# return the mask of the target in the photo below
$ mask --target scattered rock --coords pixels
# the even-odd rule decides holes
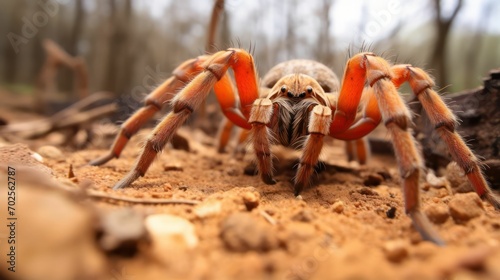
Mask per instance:
[[[382,175],[375,173],[369,173],[364,179],[363,184],[366,186],[377,186],[381,184],[384,180],[384,178]]]
[[[220,235],[222,240],[226,247],[230,250],[239,252],[256,251],[262,252],[271,250],[278,247],[278,240],[271,227],[249,213],[236,213],[229,216],[222,222]]]
[[[78,196],[62,190],[63,186],[38,169],[19,166],[16,170],[16,184],[17,182],[15,212],[20,220],[16,225],[17,234],[16,238],[20,245],[16,247],[16,253],[24,266],[30,269],[18,269],[8,278],[17,279],[104,279],[105,272],[108,271],[104,255],[99,249],[95,241],[96,232],[94,227],[96,220],[96,214],[89,205],[83,205]],[[8,262],[2,260],[0,267],[1,271],[7,271]],[[7,169],[1,163],[0,176],[5,179],[4,174]]]
[[[258,206],[260,201],[260,194],[257,192],[246,192],[242,195],[243,201],[248,211],[250,211]]]
[[[38,148],[37,152],[42,156],[49,159],[60,160],[64,160],[65,158],[64,154],[61,151],[61,150],[53,146],[47,145],[48,146],[43,146],[39,148]]]
[[[187,220],[178,216],[167,214],[154,214],[156,215],[151,215],[146,218],[145,223],[146,228],[151,237],[153,244],[157,249],[159,251],[168,252],[170,247],[180,247],[188,249],[195,248],[198,244],[198,238],[195,232],[195,228],[193,224]]]
[[[44,158],[39,154],[35,152],[33,152],[31,156],[37,161],[41,163],[44,163]]]
[[[296,222],[292,222],[287,225],[285,238],[285,242],[289,243],[290,242],[295,240],[300,241],[305,241],[310,239],[314,237],[316,233],[316,231],[313,225],[309,224]]]
[[[408,249],[408,244],[405,242],[401,240],[397,240],[395,241],[390,241],[386,242],[383,246],[383,251],[387,259],[392,262],[400,262],[406,258],[407,258],[409,254]]]
[[[180,163],[172,163],[168,164],[165,164],[163,167],[164,171],[183,171],[183,167],[182,166]]]
[[[465,193],[470,192],[473,190],[468,180],[463,171],[455,162],[452,162],[447,165],[446,170],[446,177],[450,184],[454,192],[461,193]]]
[[[300,211],[293,215],[291,219],[294,221],[296,221],[308,223],[315,219],[315,217],[314,213],[309,210],[303,209],[300,210]]]
[[[426,176],[426,180],[432,187],[439,188],[446,187],[447,181],[445,177],[437,177],[433,172],[429,171]]]
[[[30,167],[42,172],[46,174],[51,174],[53,173],[51,169],[43,164],[32,156],[37,153],[35,153],[29,149],[27,145],[21,144],[15,144],[6,146],[0,148],[0,163],[3,163],[11,165],[17,165],[25,167]]]
[[[484,213],[484,209],[483,204],[477,193],[473,192],[467,193],[461,193],[455,194],[451,201],[449,203],[449,211],[451,215],[456,222],[465,222],[473,218],[480,216]]]
[[[389,208],[386,212],[386,216],[391,219],[395,218],[396,214],[397,208],[396,208],[392,206],[392,207]]]
[[[445,204],[437,203],[430,203],[432,204],[428,205],[424,211],[427,216],[432,222],[436,224],[440,224],[445,223],[449,216],[448,206],[447,208]]]
[[[372,189],[367,187],[362,187],[355,190],[350,192],[351,195],[355,193],[362,194],[360,195],[373,196],[378,196],[378,193]]]
[[[212,202],[208,203],[203,203],[196,206],[193,211],[195,215],[199,218],[205,218],[214,216],[218,215],[221,211],[221,203],[219,202]]]
[[[131,256],[135,254],[137,250],[139,242],[147,240],[147,233],[144,224],[144,216],[130,208],[120,208],[103,214],[101,218],[101,228],[103,233],[99,241],[102,248],[107,251],[127,256]]]
[[[339,214],[343,212],[345,207],[343,201],[336,201],[332,206],[332,210],[337,213],[339,213]]]

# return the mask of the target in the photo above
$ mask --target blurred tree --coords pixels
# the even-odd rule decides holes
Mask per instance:
[[[18,67],[20,66],[18,62],[19,58],[18,54],[13,46],[9,42],[9,46],[4,48],[3,60],[5,64],[5,78],[6,82],[10,83],[14,83],[16,79],[17,71]],[[20,20],[23,16],[26,9],[27,9],[27,5],[26,1],[15,1],[15,5],[11,7],[13,9],[12,13],[6,14],[4,15],[9,18],[7,30],[11,31],[18,30],[21,31],[15,34],[22,36],[22,21]],[[19,50],[26,45],[21,44]],[[9,33],[9,35],[13,33]]]
[[[317,59],[327,65],[331,65],[333,62],[332,47],[330,35],[331,22],[330,19],[330,10],[335,1],[329,0],[323,0],[318,12],[318,16],[322,24],[321,24],[319,32],[319,41],[317,45],[316,55]]]
[[[436,32],[436,36],[433,50],[431,58],[431,64],[436,71],[436,84],[442,86],[446,86],[449,84],[447,76],[447,71],[446,66],[448,65],[447,60],[447,44],[451,26],[455,19],[463,4],[463,0],[458,0],[452,11],[451,15],[447,18],[443,15],[442,6],[442,0],[433,0],[436,14],[435,19]]]

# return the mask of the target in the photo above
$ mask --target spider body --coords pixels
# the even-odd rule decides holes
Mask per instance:
[[[338,78],[331,70],[324,65],[318,62],[309,60],[290,60],[277,65],[270,70],[263,79],[262,83],[264,87],[269,89],[266,97],[272,101],[277,109],[276,115],[269,125],[276,139],[276,144],[280,144],[287,147],[298,149],[302,148],[304,138],[308,133],[308,127],[310,111],[316,105],[330,106],[331,102],[327,95],[332,93],[326,93],[325,90],[338,90]]]
[[[457,122],[453,114],[433,88],[435,83],[424,70],[410,65],[393,65],[372,53],[358,53],[347,61],[341,87],[335,74],[321,63],[301,60],[294,60],[277,65],[261,81],[267,94],[259,92],[258,79],[252,55],[244,50],[232,48],[184,62],[174,71],[173,75],[146,98],[145,107],[139,110],[124,123],[109,153],[90,163],[94,165],[102,164],[119,155],[130,137],[169,100],[173,109],[156,127],[148,138],[141,154],[131,171],[115,185],[115,189],[126,187],[145,173],[157,155],[174,135],[176,131],[202,102],[213,88],[223,113],[232,123],[249,131],[261,179],[267,184],[274,184],[271,148],[271,144],[279,144],[302,150],[297,173],[294,179],[294,192],[297,196],[309,182],[322,149],[324,136],[330,136],[337,139],[358,142],[383,121],[391,137],[400,169],[406,213],[410,216],[415,227],[424,238],[439,244],[444,244],[420,208],[419,187],[420,172],[424,164],[411,133],[411,114],[396,90],[402,83],[407,82],[422,105],[436,131],[447,145],[453,158],[463,170],[477,193],[499,209],[500,199],[490,189],[481,172],[480,163],[455,130]],[[234,83],[227,72],[231,67],[234,73]],[[221,138],[228,139],[229,133],[224,129]]]

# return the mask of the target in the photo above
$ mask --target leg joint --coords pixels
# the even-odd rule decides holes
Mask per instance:
[[[398,116],[396,116],[388,118],[385,122],[385,126],[387,127],[391,124],[395,124],[396,125],[403,130],[407,130],[408,126],[408,125],[410,122],[410,121],[406,116],[402,115]]]
[[[453,121],[441,121],[435,125],[435,129],[437,130],[443,128],[451,132],[454,132],[455,130],[455,122]]]
[[[186,103],[178,101],[173,104],[173,111],[174,113],[178,113],[182,111],[187,110],[189,113],[190,114],[194,112],[194,109]]]

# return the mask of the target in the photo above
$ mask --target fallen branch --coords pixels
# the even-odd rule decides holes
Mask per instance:
[[[120,201],[132,203],[145,204],[180,204],[195,205],[199,204],[199,201],[192,200],[176,199],[152,199],[138,198],[134,198],[119,196],[111,195],[106,193],[98,192],[90,190],[85,191],[89,197],[95,198],[115,200]]]

